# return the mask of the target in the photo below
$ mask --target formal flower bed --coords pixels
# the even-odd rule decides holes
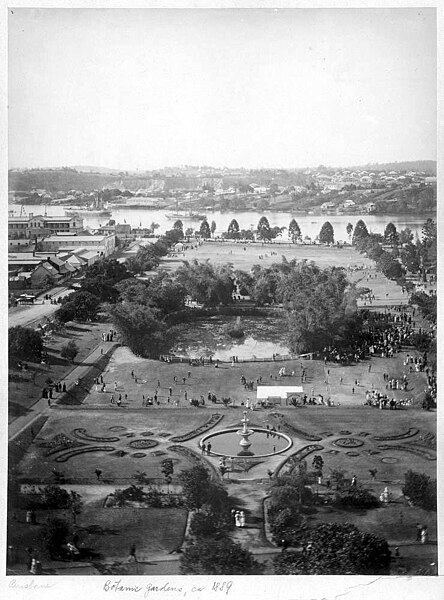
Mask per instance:
[[[219,479],[219,473],[213,465],[209,462],[203,459],[201,455],[186,447],[178,445],[174,445],[169,447],[168,446],[168,450],[182,455],[197,465],[198,464],[205,466],[206,469],[210,471]]]
[[[399,459],[398,459],[394,457],[383,457],[381,460],[381,462],[388,464],[395,464],[399,462]]]
[[[278,413],[273,413],[269,414],[274,418],[279,420],[281,427],[284,427],[288,432],[308,441],[312,441],[314,442],[323,440],[321,439],[323,438],[318,435],[311,434],[295,427],[284,419],[282,414]]]
[[[222,420],[223,415],[215,413],[202,425],[187,433],[179,436],[175,436],[171,438],[172,442],[182,443],[202,434],[212,428]]]
[[[436,461],[436,456],[431,454],[428,452],[417,447],[413,447],[404,445],[391,446],[393,445],[382,444],[377,447],[382,450],[388,450],[403,451],[411,453],[431,461]]]
[[[74,436],[82,440],[96,442],[117,442],[121,439],[118,437],[104,437],[89,435],[86,433],[86,429],[82,428],[77,428],[72,431]]]
[[[118,450],[114,452],[113,451],[113,456],[116,456],[121,458],[127,455],[129,453],[122,450]]]
[[[284,460],[276,469],[273,476],[278,476],[281,471],[285,468],[289,473],[304,459],[310,454],[316,451],[324,450],[324,447],[318,444],[311,444],[301,448],[291,455]]]
[[[74,450],[68,452],[62,455],[57,456],[54,460],[57,462],[66,462],[71,458],[75,456],[80,455],[84,453],[97,452],[110,452],[115,450],[115,447],[111,446],[88,446],[90,447],[81,448]]]
[[[86,445],[76,440],[72,439],[63,433],[58,433],[50,440],[41,442],[38,444],[40,447],[47,448],[45,455],[49,456],[55,453],[74,448],[85,446]]]
[[[154,434],[154,433],[150,431],[147,431],[143,432],[139,435],[146,437],[153,436]]]
[[[148,439],[137,439],[132,441],[128,444],[131,448],[138,449],[146,449],[155,447],[159,444],[157,441]]]
[[[388,436],[373,436],[373,439],[377,441],[392,441],[402,439],[404,439],[416,436],[419,432],[419,429],[414,428],[410,428],[407,432],[401,434]]]
[[[348,438],[340,438],[336,439],[333,443],[338,446],[340,447],[349,448],[354,448],[362,446],[364,442],[355,438],[351,438],[347,437]]]
[[[109,494],[106,499],[104,504],[104,508],[134,508],[138,509],[155,508],[177,508],[184,505],[182,494],[164,493],[153,487],[146,490],[138,486],[132,485],[124,490],[117,490],[113,493]]]
[[[112,426],[108,428],[110,429],[108,430],[116,432],[119,431],[125,431],[127,428],[125,426],[121,426],[117,425],[116,426]]]

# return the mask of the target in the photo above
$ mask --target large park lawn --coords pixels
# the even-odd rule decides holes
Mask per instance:
[[[142,408],[143,397],[154,396],[156,389],[160,407],[169,408],[189,406],[189,398],[200,399],[203,395],[206,403],[209,391],[219,399],[230,396],[236,406],[256,397],[257,380],[261,378],[260,385],[302,385],[305,394],[310,397],[320,394],[325,398],[331,398],[335,405],[348,406],[359,406],[364,404],[366,389],[377,389],[385,393],[387,387],[382,374],[387,373],[394,378],[401,378],[406,371],[409,379],[408,391],[390,390],[390,396],[399,399],[412,399],[418,403],[422,400],[426,382],[425,373],[417,372],[408,374],[403,363],[404,355],[400,353],[391,359],[375,358],[345,367],[335,363],[324,364],[322,360],[295,360],[283,362],[256,362],[238,363],[233,366],[229,363],[220,363],[217,369],[211,365],[191,367],[186,362],[170,364],[163,362],[135,357],[127,348],[117,348],[102,376],[107,386],[105,393],[91,389],[84,402],[85,406],[106,406],[122,413],[125,408]],[[242,376],[254,382],[254,390],[245,390],[239,381]],[[116,399],[122,395],[122,405],[120,409],[110,406],[111,394]],[[279,377],[279,370],[283,365],[289,375],[294,371],[294,376]],[[301,373],[304,368],[306,380],[301,384]],[[156,406],[145,410],[155,413]],[[137,382],[131,375],[132,370],[137,377]],[[168,395],[171,386],[173,396]],[[117,391],[113,390],[117,381]]]

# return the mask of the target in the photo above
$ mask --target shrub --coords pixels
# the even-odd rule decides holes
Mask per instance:
[[[229,539],[223,539],[219,540],[200,540],[197,544],[187,547],[180,559],[180,569],[182,574],[209,575],[243,575],[263,572],[263,566],[255,560],[250,552],[239,544],[234,542]]]
[[[10,359],[31,360],[41,361],[41,359],[43,348],[43,343],[41,334],[33,329],[20,326],[16,326],[8,329],[8,349]]]
[[[146,495],[142,488],[132,484],[131,486],[125,489],[121,490],[115,490],[114,495],[114,504],[120,507],[124,507],[127,502],[142,502],[146,500]]]
[[[57,518],[47,520],[46,526],[43,531],[43,542],[50,557],[53,558],[58,557],[62,552],[62,547],[67,541],[72,532],[70,524],[65,519]]]
[[[69,508],[71,503],[70,495],[68,491],[56,485],[51,485],[45,487],[42,493],[41,499],[43,505],[47,508],[56,509],[60,509]]]
[[[210,505],[207,505],[202,508],[201,512],[195,513],[192,517],[190,527],[190,533],[197,538],[207,538],[220,539],[226,537],[231,524],[230,514],[226,512],[220,513],[214,511]]]
[[[417,473],[410,470],[405,474],[405,483],[402,489],[404,496],[408,497],[412,503],[426,510],[437,511],[437,484],[436,480],[432,479],[428,476],[422,473]]]
[[[338,506],[346,506],[359,509],[367,509],[379,507],[379,500],[367,490],[362,488],[350,488],[336,493],[334,501],[334,504]]]
[[[361,531],[351,524],[328,523],[320,525],[305,533],[305,552],[300,553],[292,552],[286,552],[276,556],[273,561],[275,573],[281,575],[323,575],[384,574],[388,573],[390,565],[390,553],[386,540]]]
[[[71,361],[72,362],[73,362],[79,351],[79,349],[77,345],[74,341],[71,340],[61,348],[61,357]]]

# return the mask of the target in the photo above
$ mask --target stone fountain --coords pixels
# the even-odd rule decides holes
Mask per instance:
[[[242,438],[240,442],[240,445],[242,449],[240,455],[252,455],[252,452],[249,451],[251,444],[249,437],[254,434],[253,430],[247,428],[248,422],[249,424],[249,419],[247,419],[247,411],[243,411],[244,416],[241,422],[242,424],[242,429],[238,430],[237,434],[241,436]]]

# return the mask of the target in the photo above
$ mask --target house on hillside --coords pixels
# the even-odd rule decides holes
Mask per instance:
[[[45,288],[50,286],[59,284],[63,278],[51,264],[45,261],[44,261],[35,268],[30,277],[31,281],[31,288]]]

